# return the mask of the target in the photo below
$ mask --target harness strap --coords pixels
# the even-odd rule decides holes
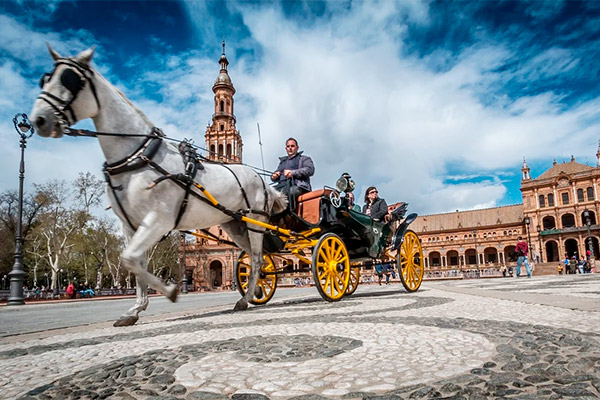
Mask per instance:
[[[132,171],[141,168],[150,160],[154,157],[161,145],[163,136],[162,132],[159,128],[153,127],[151,132],[151,136],[140,145],[133,153],[133,154],[118,161],[109,164],[104,162],[104,170],[111,175],[117,175],[126,172]]]
[[[249,209],[251,208],[247,195],[237,176],[227,165],[223,164],[222,166],[231,172],[237,182],[242,194],[248,208]]]
[[[110,174],[105,171],[104,172],[105,179],[109,188],[111,189],[116,202],[119,209],[123,215],[130,228],[135,232],[137,230],[130,220],[122,204],[117,195],[116,190],[120,191],[123,189],[121,185],[117,186],[118,187],[113,186],[110,176]]]

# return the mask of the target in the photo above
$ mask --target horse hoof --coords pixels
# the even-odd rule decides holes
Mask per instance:
[[[129,316],[127,317],[122,317],[117,320],[113,325],[115,327],[131,326],[135,324],[138,320],[138,316]]]
[[[234,311],[243,311],[247,309],[248,307],[248,303],[245,299],[241,298],[236,304],[234,308]]]
[[[165,296],[172,302],[176,302],[177,300],[178,292],[178,288],[176,285],[172,285],[170,288],[169,293],[165,293]]]
[[[263,293],[262,289],[258,286],[256,286],[254,292],[254,297],[259,300],[263,298]]]

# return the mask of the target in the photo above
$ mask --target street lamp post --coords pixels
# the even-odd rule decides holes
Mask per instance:
[[[585,222],[587,229],[587,234],[588,250],[590,253],[590,260],[595,257],[594,256],[594,252],[593,245],[591,238],[590,225],[591,227],[590,211],[586,208],[583,213],[586,220]]]
[[[183,251],[181,263],[182,277],[182,294],[186,294],[188,293],[187,280],[186,259],[186,238],[185,233],[181,232],[182,237],[182,241]]]
[[[473,230],[473,233],[475,245],[476,266],[477,272],[477,276],[479,279],[480,275],[479,264],[479,260],[477,246],[477,230]]]
[[[542,247],[541,232],[542,230],[540,225],[537,225],[538,239],[539,243],[539,251],[540,263],[543,263],[543,252]]]
[[[529,217],[525,217],[524,220],[523,220],[526,226],[527,235],[528,239],[528,246],[529,252],[531,255],[532,251],[530,234],[530,229],[531,220]],[[533,261],[533,258],[532,259]]]
[[[23,186],[25,169],[24,158],[24,151],[26,147],[27,139],[31,137],[34,133],[34,129],[28,120],[27,115],[23,113],[14,115],[13,124],[20,137],[20,150],[21,148],[19,175],[19,194],[18,213],[15,251],[13,269],[8,275],[10,278],[10,294],[7,305],[25,305],[23,295],[23,284],[25,273],[22,261],[23,258],[22,253],[22,225],[23,203]]]

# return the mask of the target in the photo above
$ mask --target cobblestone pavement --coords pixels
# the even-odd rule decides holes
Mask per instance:
[[[400,284],[361,286],[354,295],[335,304],[315,299],[277,302],[276,298],[268,305],[236,313],[226,311],[200,312],[181,317],[143,322],[134,327],[114,328],[103,323],[82,328],[5,338],[0,342],[0,397],[7,399],[237,399],[402,399],[425,398],[468,399],[525,399],[600,398],[600,274],[549,277],[489,279],[461,281],[425,282],[417,293],[406,293]]]

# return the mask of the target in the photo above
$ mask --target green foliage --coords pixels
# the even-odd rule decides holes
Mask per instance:
[[[25,283],[26,287],[40,286],[55,282],[62,287],[71,282],[88,282],[91,287],[95,287],[98,283],[102,286],[125,286],[128,276],[121,264],[119,256],[126,245],[117,219],[97,216],[90,210],[104,202],[104,182],[88,172],[80,173],[75,181],[70,183],[55,180],[34,185],[34,190],[24,195],[22,231],[23,235],[23,252],[26,276]],[[8,190],[0,194],[0,276],[7,274],[12,270],[14,260],[15,242],[18,214],[18,195],[16,191]],[[179,235],[172,235],[150,249],[149,269],[162,278],[175,280],[179,278],[178,256],[179,246]],[[133,278],[129,284],[135,285]]]

